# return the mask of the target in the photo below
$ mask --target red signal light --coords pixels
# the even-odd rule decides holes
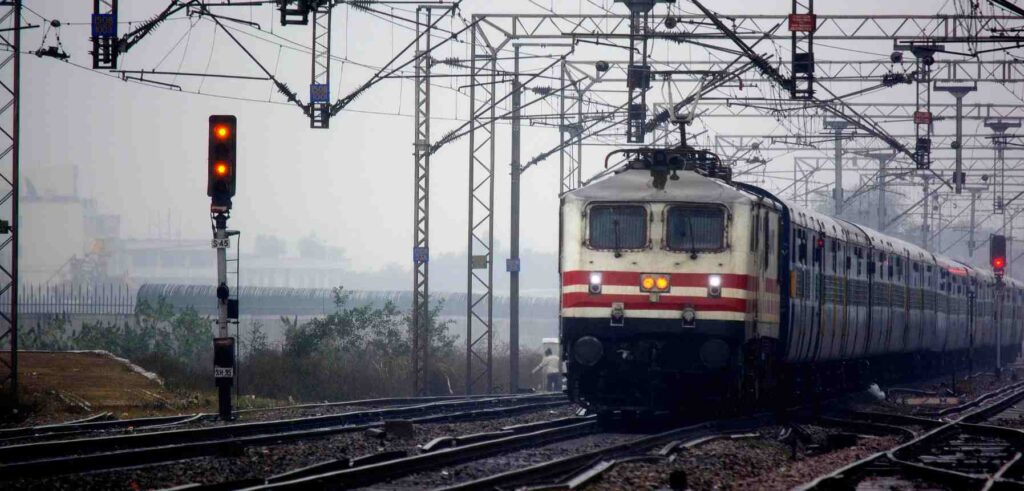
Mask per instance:
[[[992,259],[992,266],[997,269],[1001,269],[1005,267],[1005,258],[1001,257],[996,257]]]

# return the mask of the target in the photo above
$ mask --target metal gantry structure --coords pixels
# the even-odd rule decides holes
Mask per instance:
[[[4,348],[0,356],[0,385],[15,403],[18,399],[18,348],[19,238],[21,227],[19,216],[21,67],[22,0],[0,2],[0,42],[3,46],[0,56],[0,141],[0,345]]]
[[[324,4],[311,7],[310,12],[312,19],[312,54],[311,79],[309,91],[309,102],[307,111],[310,119],[310,127],[316,129],[325,129],[329,127],[330,116],[331,58],[331,28],[333,7],[328,4]]]
[[[493,74],[497,71],[496,50],[480,33],[475,25],[471,31],[469,87],[469,173],[467,249],[467,293],[465,390],[467,394],[476,393],[481,384],[487,393],[493,389],[493,283],[494,190],[496,138],[496,104],[497,82]]]
[[[429,283],[430,156],[464,136],[468,144],[465,361],[465,393],[490,393],[502,384],[494,381],[495,176],[505,158],[497,155],[500,128],[510,128],[510,256],[504,264],[510,279],[510,391],[518,390],[518,316],[521,195],[529,169],[557,155],[560,195],[595,178],[585,170],[587,145],[679,144],[678,135],[668,124],[674,113],[689,107],[708,131],[720,120],[778,123],[778,131],[750,135],[711,131],[707,137],[740,179],[760,179],[808,204],[820,194],[838,215],[871,191],[882,197],[873,215],[883,230],[910,216],[921,219],[920,242],[947,249],[962,241],[942,242],[942,235],[970,209],[970,225],[964,234],[971,255],[979,246],[973,235],[992,215],[975,220],[979,199],[990,195],[1003,220],[1000,229],[1014,227],[1009,204],[1024,184],[1013,128],[1024,116],[1024,104],[984,98],[978,84],[1001,84],[1020,101],[1024,93],[1024,61],[1005,54],[1021,46],[1024,18],[999,11],[983,15],[976,4],[965,3],[969,15],[820,15],[812,0],[793,0],[788,14],[719,15],[693,0],[700,14],[665,9],[659,0],[619,0],[596,6],[600,13],[475,13],[466,21],[457,4],[437,1],[274,0],[283,25],[312,25],[310,84],[306,101],[266,67],[222,23],[238,21],[211,11],[246,4],[174,1],[154,17],[119,37],[117,0],[94,0],[92,43],[93,68],[117,69],[119,57],[171,15],[182,10],[209,19],[230,36],[284,98],[304,111],[312,128],[323,129],[359,95],[392,76],[414,79],[413,297],[411,317],[413,393],[430,392],[431,329]],[[342,5],[377,15],[376,5],[401,4],[414,7],[413,41],[354,90],[340,97],[332,94],[332,10]],[[441,75],[463,80],[470,107],[464,124],[431,141],[431,87]],[[555,129],[557,142],[548,150],[523,158],[524,124]],[[836,56],[835,42],[842,42],[847,53],[860,43],[890,43],[893,54],[888,60],[861,49],[867,58]],[[468,45],[468,59],[438,59],[437,48],[457,40]],[[885,197],[913,193],[912,204],[900,213],[886,208]],[[671,96],[650,110],[654,87],[660,87]],[[442,18],[458,19],[464,27],[447,31],[437,27]],[[792,157],[792,168],[769,172],[773,160]],[[950,92],[953,102],[932,101],[936,91]],[[856,189],[844,187],[852,172],[860,173]],[[991,133],[962,128],[965,122],[992,129]],[[956,120],[955,134],[936,124]],[[943,208],[945,202],[966,205],[955,212]],[[441,64],[450,67],[452,74],[433,73]],[[885,90],[899,97],[868,98]],[[831,169],[831,180],[814,180]],[[16,247],[13,232],[4,246]],[[17,124],[13,136],[16,163]]]

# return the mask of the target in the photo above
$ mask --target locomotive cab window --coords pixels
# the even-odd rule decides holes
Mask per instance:
[[[642,206],[628,205],[594,205],[589,210],[589,239],[588,244],[590,248],[606,250],[633,250],[646,248],[648,243],[647,225],[648,221],[646,209]]]
[[[726,218],[724,208],[717,206],[683,205],[669,206],[666,212],[666,233],[665,244],[667,249],[675,251],[713,251],[725,249],[725,222]]]

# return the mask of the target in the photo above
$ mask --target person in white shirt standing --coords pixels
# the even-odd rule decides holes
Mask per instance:
[[[532,374],[542,370],[546,378],[546,391],[553,392],[561,391],[562,387],[562,382],[561,363],[559,357],[553,354],[551,349],[546,349],[544,357],[538,365],[533,369]]]

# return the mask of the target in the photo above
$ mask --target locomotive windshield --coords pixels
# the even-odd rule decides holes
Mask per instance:
[[[683,205],[670,207],[667,212],[667,225],[666,244],[668,249],[676,251],[707,251],[724,249],[725,213],[721,207],[710,206]]]
[[[645,207],[632,205],[598,205],[590,208],[589,217],[589,247],[596,249],[617,250],[642,249],[647,246],[647,215]]]

